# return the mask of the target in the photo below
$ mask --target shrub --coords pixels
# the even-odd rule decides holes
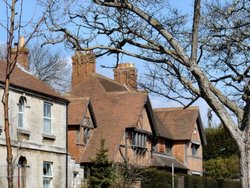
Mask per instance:
[[[143,175],[141,187],[146,188],[153,188],[157,187],[166,188],[172,188],[172,176],[171,174],[164,171],[162,171],[154,169],[149,169],[145,171]],[[177,187],[177,182],[178,184],[177,178],[175,178],[175,187]]]

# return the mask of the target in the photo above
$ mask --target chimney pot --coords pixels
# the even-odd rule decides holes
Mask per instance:
[[[19,44],[21,45],[19,45],[21,49],[22,48],[23,48],[25,44],[25,40],[23,36],[20,36]]]
[[[11,49],[11,59],[13,60],[17,55],[17,63],[23,67],[23,68],[27,70],[29,69],[29,65],[28,58],[29,52],[28,48],[26,48],[24,47],[25,41],[24,37],[22,35],[19,39],[19,45],[18,47],[18,43],[14,43],[14,48]]]

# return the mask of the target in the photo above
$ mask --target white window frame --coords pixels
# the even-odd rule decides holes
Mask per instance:
[[[44,102],[43,105],[43,133],[45,134],[52,135],[52,104],[47,102]],[[48,106],[49,106],[50,112],[50,116],[47,116],[46,112],[45,111],[45,107]],[[47,130],[48,128],[46,124],[48,121],[49,123],[49,130]]]
[[[44,161],[43,164],[43,188],[50,188],[54,187],[52,185],[53,181],[52,183],[53,177],[53,169],[52,171],[53,164],[52,162]],[[44,165],[48,165],[50,170],[49,171],[50,174],[45,174],[44,167]],[[46,182],[44,181],[48,181],[49,183],[48,185],[44,183]]]
[[[18,107],[18,128],[23,129],[25,128],[25,104],[26,98],[21,96],[19,100]],[[22,109],[20,112],[20,107],[22,107]],[[20,120],[20,117],[22,117],[22,120]]]

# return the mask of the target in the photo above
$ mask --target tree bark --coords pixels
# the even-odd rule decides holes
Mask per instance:
[[[3,104],[4,106],[4,122],[5,128],[4,126],[6,142],[7,152],[7,172],[8,188],[13,188],[13,176],[14,172],[13,167],[13,159],[11,142],[10,133],[9,112],[8,114],[9,104],[9,87],[10,79],[8,74],[7,74],[6,75],[5,85],[4,92]],[[9,67],[7,64],[6,69],[6,74],[7,72]]]
[[[241,149],[240,152],[240,164],[241,178],[240,176],[241,180],[242,188],[249,188],[250,186],[250,170],[249,166],[250,158],[249,152],[250,152],[248,148],[249,147],[243,147],[242,151]]]

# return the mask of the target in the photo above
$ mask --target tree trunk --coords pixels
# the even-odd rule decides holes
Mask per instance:
[[[250,152],[248,148],[249,144],[245,144],[245,148],[244,145],[241,150],[240,148],[240,166],[241,176],[241,180],[242,188],[249,188],[250,186],[250,164],[249,166],[250,160]]]
[[[9,86],[10,80],[8,75],[6,75],[5,85],[3,102],[4,108],[4,119],[5,129],[4,127],[5,133],[6,142],[7,154],[7,172],[8,188],[13,188],[13,173],[14,175],[13,166],[13,159],[11,142],[10,133],[9,112],[8,114],[9,106]],[[7,67],[8,69],[8,66]]]
[[[240,164],[241,178],[241,182],[242,188],[248,188],[250,187],[250,183],[249,179],[250,181],[249,172],[249,163],[250,161],[249,156],[247,151],[244,150],[240,152]]]

